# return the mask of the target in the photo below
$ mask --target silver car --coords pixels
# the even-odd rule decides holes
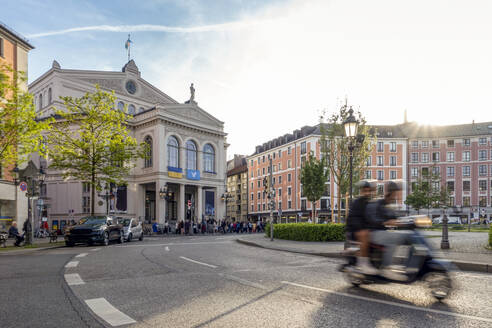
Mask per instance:
[[[141,222],[138,222],[138,220],[134,218],[125,218],[119,217],[121,218],[116,218],[119,224],[123,226],[124,233],[124,237],[125,241],[129,242],[137,238],[141,241],[142,241],[144,237],[143,228]]]

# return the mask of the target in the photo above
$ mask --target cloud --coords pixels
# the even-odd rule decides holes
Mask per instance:
[[[218,24],[214,24],[190,27],[184,27],[148,24],[132,25],[99,25],[80,27],[30,34],[26,36],[32,39],[36,38],[52,36],[80,32],[92,31],[109,32],[154,32],[177,33],[192,33],[213,32],[230,31],[256,27],[269,23],[268,21],[239,21],[235,22],[231,22]]]

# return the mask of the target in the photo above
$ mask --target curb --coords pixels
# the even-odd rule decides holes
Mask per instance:
[[[238,243],[250,246],[255,247],[273,250],[293,253],[310,255],[327,257],[334,258],[343,258],[344,256],[342,252],[321,252],[301,251],[299,250],[280,247],[274,247],[266,246],[253,242],[245,240],[239,239],[235,239]],[[461,270],[465,271],[469,271],[487,273],[492,273],[492,264],[483,263],[477,262],[466,262],[462,261],[452,260],[451,263]]]
[[[10,251],[0,252],[0,256],[4,256],[21,255],[32,253],[38,251],[53,249],[61,248],[63,247],[67,247],[64,245],[60,245],[56,246],[41,247],[26,249],[22,249]]]

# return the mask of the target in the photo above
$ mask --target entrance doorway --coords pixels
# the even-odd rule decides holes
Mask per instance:
[[[145,222],[150,224],[151,223],[156,219],[156,214],[155,216],[156,208],[155,191],[150,191],[146,190],[145,197]]]

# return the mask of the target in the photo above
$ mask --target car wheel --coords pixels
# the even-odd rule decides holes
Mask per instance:
[[[143,231],[142,231],[139,238],[139,241],[143,241],[144,235]]]
[[[104,246],[108,246],[109,244],[109,236],[108,232],[105,232],[104,235],[103,244]]]
[[[124,242],[124,233],[120,231],[120,236],[118,240],[118,243],[121,244]]]
[[[65,243],[66,247],[73,247],[74,245],[74,243],[72,242],[66,241]]]
[[[131,242],[132,240],[132,233],[131,233],[128,235],[127,242]]]

